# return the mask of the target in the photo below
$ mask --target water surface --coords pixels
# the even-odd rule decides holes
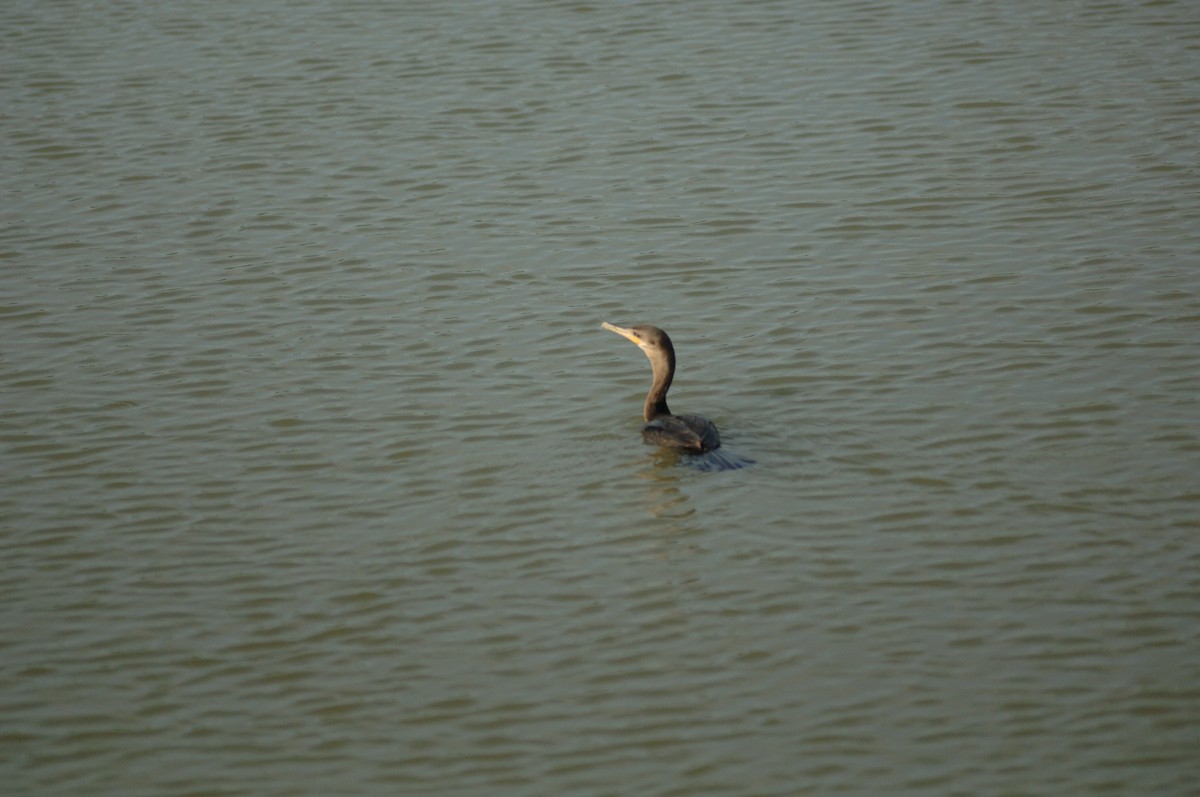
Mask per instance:
[[[1188,3],[763,2],[283,3],[16,3],[0,12],[4,223],[0,231],[0,556],[0,773],[13,794],[435,794],[439,795],[1188,794],[1200,775],[1200,491],[1197,14]],[[701,473],[639,443],[639,413],[650,370],[637,349],[598,328],[602,320],[666,327],[680,354],[672,407],[715,419],[727,447],[757,464],[734,472]]]

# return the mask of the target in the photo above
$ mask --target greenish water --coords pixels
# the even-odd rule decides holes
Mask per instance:
[[[1196,14],[1187,4],[929,3],[292,3],[12,4],[3,11],[0,322],[0,774],[12,794],[1157,794],[1187,794],[1200,775],[1199,323]],[[702,474],[640,444],[640,407],[650,372],[640,352],[598,328],[603,321],[666,327],[680,355],[671,407],[713,418],[728,449],[756,461],[744,470]]]

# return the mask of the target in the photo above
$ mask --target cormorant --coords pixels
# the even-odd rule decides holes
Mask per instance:
[[[668,334],[657,327],[649,325],[637,325],[626,328],[603,322],[602,328],[617,333],[639,346],[652,363],[653,382],[645,401],[643,436],[646,441],[690,453],[702,453],[718,448],[720,441],[716,425],[699,415],[673,415],[668,407],[666,397],[675,372],[675,352]]]

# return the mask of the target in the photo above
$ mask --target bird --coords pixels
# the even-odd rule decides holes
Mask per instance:
[[[653,382],[644,404],[642,436],[646,442],[688,453],[705,453],[721,447],[720,438],[716,426],[706,418],[694,414],[676,415],[669,410],[666,397],[673,380],[676,367],[674,347],[670,338],[664,330],[652,325],[640,324],[629,327],[621,327],[604,321],[601,328],[617,333],[639,346],[649,359],[653,369]]]

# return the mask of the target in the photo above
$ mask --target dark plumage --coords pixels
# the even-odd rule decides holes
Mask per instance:
[[[601,327],[621,335],[639,346],[652,363],[653,381],[645,402],[643,436],[648,442],[693,453],[707,452],[720,447],[719,434],[714,424],[700,415],[673,415],[667,404],[666,396],[672,382],[675,370],[675,352],[669,336],[656,326],[640,325],[624,328],[605,322]]]

